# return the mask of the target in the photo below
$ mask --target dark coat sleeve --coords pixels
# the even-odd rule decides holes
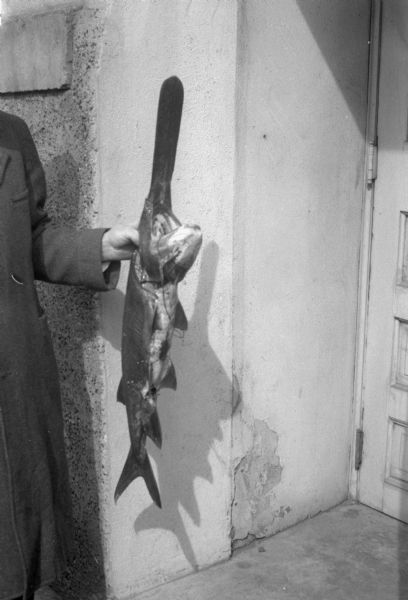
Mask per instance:
[[[54,226],[49,218],[45,209],[46,187],[44,172],[32,137],[26,124],[19,118],[18,126],[30,200],[30,209],[32,229],[32,253],[35,278],[44,281],[75,285],[82,285],[95,290],[108,290],[116,287],[119,275],[120,262],[113,262],[103,273],[102,264],[102,237],[106,229],[98,228],[79,231],[66,227]]]

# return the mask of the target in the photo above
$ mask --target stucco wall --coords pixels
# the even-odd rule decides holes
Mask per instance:
[[[82,289],[41,283],[39,287],[40,298],[48,317],[59,368],[74,515],[75,554],[70,568],[61,583],[67,597],[105,597],[101,520],[101,500],[104,496],[104,448],[106,417],[101,399],[104,382],[104,343],[100,336],[98,295]],[[87,9],[74,12],[72,18],[73,48],[72,85],[70,90],[0,95],[0,108],[18,115],[25,119],[31,130],[45,170],[48,192],[47,209],[54,222],[78,228],[99,225],[97,186],[96,78],[100,55],[100,43],[104,26],[103,11]],[[2,4],[8,17],[14,16],[13,10],[28,4],[14,1]],[[38,8],[49,3],[33,2],[30,8]]]
[[[237,178],[234,229],[234,358],[243,401],[234,419],[234,478],[233,528],[236,545],[267,535],[339,502],[347,497],[351,430],[350,422],[353,388],[354,349],[361,214],[368,48],[369,0],[333,1],[256,0],[240,3],[237,91]]]

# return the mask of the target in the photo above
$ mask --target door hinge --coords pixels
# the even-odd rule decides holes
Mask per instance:
[[[355,450],[355,470],[359,470],[362,462],[363,447],[364,433],[362,429],[357,429],[356,431]]]
[[[377,176],[378,160],[378,148],[377,144],[373,142],[369,142],[367,152],[368,152],[367,161],[367,184],[372,184],[374,180],[376,180]]]

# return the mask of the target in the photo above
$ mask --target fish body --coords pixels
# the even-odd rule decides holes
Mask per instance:
[[[177,385],[175,371],[169,355],[174,329],[187,330],[187,320],[178,298],[177,286],[193,263],[201,246],[202,237],[200,228],[196,225],[182,224],[172,212],[170,184],[174,166],[181,116],[183,97],[183,88],[179,78],[173,77],[164,82],[161,89],[158,112],[151,187],[143,209],[139,224],[139,249],[134,252],[130,264],[123,319],[122,338],[122,377],[118,390],[118,400],[126,406],[131,446],[115,491],[115,502],[135,477],[142,476],[154,502],[161,508],[161,499],[146,449],[146,437],[150,437],[160,449],[162,442],[162,435],[157,409],[157,398],[159,390],[166,387],[175,390]]]

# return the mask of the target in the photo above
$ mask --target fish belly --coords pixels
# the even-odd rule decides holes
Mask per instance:
[[[150,345],[150,369],[152,386],[159,391],[162,382],[165,378],[172,364],[169,355],[175,323],[176,309],[178,303],[177,288],[175,284],[168,283],[157,289],[157,298],[156,311]]]

